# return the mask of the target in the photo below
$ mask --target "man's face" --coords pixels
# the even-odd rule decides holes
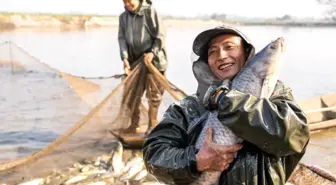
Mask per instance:
[[[135,11],[138,7],[140,4],[140,0],[123,0],[124,4],[124,6],[125,6],[127,10],[131,11]]]
[[[232,79],[242,68],[246,61],[245,53],[243,44],[243,40],[238,36],[230,34],[225,34],[216,37],[210,41],[209,45],[208,54],[208,63],[211,70],[217,78],[223,80],[228,79]]]

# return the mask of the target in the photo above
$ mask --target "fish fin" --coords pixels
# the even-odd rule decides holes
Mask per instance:
[[[260,94],[260,98],[269,98],[272,94],[276,84],[277,80],[275,78],[271,78],[266,77],[263,81],[261,90]]]
[[[268,84],[269,80],[266,78],[265,78],[262,83],[262,88],[261,89],[260,96],[258,97],[263,98],[265,98],[266,93],[267,95],[268,89]]]

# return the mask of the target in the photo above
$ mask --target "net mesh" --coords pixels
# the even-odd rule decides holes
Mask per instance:
[[[296,169],[292,174],[288,181],[292,184],[297,185],[313,185],[317,184],[330,185],[335,185],[336,183],[336,176],[332,174],[326,170],[319,167],[311,166],[300,163],[296,168]]]
[[[148,127],[149,123],[154,117],[148,117],[152,104],[157,104],[158,117],[166,110],[167,106],[175,101],[183,98],[186,94],[171,83],[151,64],[145,63],[142,57],[136,62],[131,73],[120,81],[119,75],[103,79],[85,79],[56,70],[47,65],[25,52],[22,48],[11,42],[5,42],[0,45],[0,78],[3,89],[0,93],[1,119],[0,149],[2,154],[0,158],[0,178],[6,183],[14,183],[42,176],[53,171],[60,170],[76,162],[106,153],[109,153],[115,144],[116,137],[122,137],[128,135],[132,135],[137,138],[143,136]],[[138,125],[134,132],[130,132],[129,128],[135,115],[139,115]],[[104,89],[100,82],[111,84],[112,89]],[[105,91],[110,91],[106,96]]]

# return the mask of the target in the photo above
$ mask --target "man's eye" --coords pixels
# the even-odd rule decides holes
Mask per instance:
[[[229,45],[225,47],[227,48],[225,49],[230,50],[235,48],[235,46]]]
[[[210,55],[215,53],[217,51],[215,50],[211,50],[207,53]]]

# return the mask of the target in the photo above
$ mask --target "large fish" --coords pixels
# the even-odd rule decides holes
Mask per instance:
[[[284,39],[280,37],[276,40],[270,43],[259,52],[245,64],[245,65],[232,81],[231,83],[224,81],[223,83],[231,89],[237,90],[241,92],[248,93],[261,98],[269,98],[273,91],[277,82],[279,75],[279,69],[282,62],[282,56],[284,49]],[[196,142],[196,148],[200,148],[205,138],[207,128],[212,127],[214,134],[213,142],[225,145],[233,145],[242,142],[242,139],[238,137],[227,127],[220,123],[217,117],[218,113],[217,111],[212,111],[209,115],[202,131]],[[193,182],[193,185],[213,185],[219,179],[221,172],[219,171],[204,171],[199,179]],[[210,86],[207,93],[212,91],[218,86]]]

